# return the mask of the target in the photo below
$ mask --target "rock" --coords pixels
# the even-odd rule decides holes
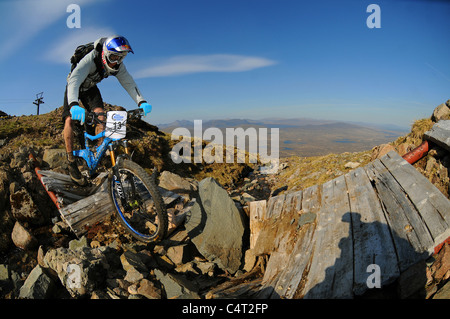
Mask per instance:
[[[112,298],[108,295],[109,294],[103,291],[93,291],[91,295],[91,299],[110,299]]]
[[[181,244],[183,245],[172,246],[167,249],[167,257],[177,265],[183,264],[187,262],[192,259],[193,252],[189,244]]]
[[[242,200],[244,203],[244,204],[249,202],[256,201],[255,197],[253,197],[253,196],[249,194],[244,192],[242,195]]]
[[[430,156],[427,161],[426,167],[425,168],[425,172],[426,170],[427,174],[431,174],[433,170],[434,169],[435,169],[437,162],[435,158]]]
[[[195,263],[192,261],[190,262],[178,265],[175,269],[176,272],[179,273],[200,275],[200,271],[195,267]],[[215,265],[214,263],[213,265]]]
[[[196,267],[200,270],[203,275],[213,276],[216,268],[216,264],[211,262],[203,262],[197,261],[196,263]]]
[[[13,168],[22,168],[26,166],[28,159],[28,154],[25,154],[29,152],[29,151],[27,147],[20,147],[19,150],[13,153],[11,158],[10,167]]]
[[[146,277],[149,273],[148,269],[144,263],[143,263],[138,254],[128,250],[121,255],[120,260],[122,264],[123,268],[127,273],[124,279],[130,283],[134,283]]]
[[[38,264],[42,267],[44,268],[46,267],[44,261],[45,253],[43,248],[41,244],[38,249],[37,260]]]
[[[87,238],[84,236],[83,236],[78,240],[74,239],[69,242],[69,249],[71,250],[75,250],[80,249],[84,247],[88,247]]]
[[[107,271],[110,268],[105,255],[106,249],[82,247],[76,250],[63,248],[53,249],[46,253],[43,261],[46,267],[52,269],[66,288],[72,297],[81,297],[90,294],[105,282]]]
[[[137,294],[141,295],[147,298],[148,299],[161,299],[161,289],[157,288],[153,282],[149,280],[145,279],[142,279],[139,283],[139,285],[137,289]]]
[[[62,149],[46,149],[44,152],[42,160],[47,163],[49,165],[50,169],[53,169],[59,167],[66,167],[67,165],[67,154],[66,150]]]
[[[38,243],[36,238],[17,221],[16,222],[12,231],[11,236],[13,242],[16,246],[17,247],[25,250],[29,250],[35,248],[37,244]]]
[[[349,162],[344,165],[345,168],[354,169],[360,166],[361,163],[355,162]]]
[[[392,145],[388,144],[382,144],[378,146],[377,146],[372,149],[372,155],[371,159],[372,161],[374,160],[382,157],[392,150],[396,150],[395,149]]]
[[[59,234],[63,231],[69,231],[70,229],[67,223],[63,221],[59,221],[55,222],[53,227],[52,228],[52,232],[56,234]]]
[[[272,193],[271,191],[270,197],[273,197],[278,195],[283,191],[287,190],[288,188],[288,186],[286,185],[281,187],[277,189],[275,189]]]
[[[0,264],[0,282],[9,280],[9,269],[8,265],[4,264]]]
[[[0,211],[4,211],[8,198],[8,185],[10,185],[10,184],[7,171],[0,169]]]
[[[449,281],[440,289],[437,292],[433,297],[433,299],[450,299],[450,281]]]
[[[190,194],[191,193],[197,191],[198,186],[196,181],[192,179],[187,179],[180,176],[174,173],[167,171],[163,171],[159,178],[159,186],[165,189],[178,193]]]
[[[189,236],[199,252],[208,260],[215,263],[222,269],[234,274],[239,268],[241,264],[242,254],[243,238],[245,229],[243,217],[232,200],[228,195],[227,191],[220,186],[213,178],[205,178],[199,184],[199,198],[188,214],[185,226]]]
[[[155,260],[158,266],[169,270],[173,269],[176,267],[174,263],[165,255],[160,256],[156,255],[155,256]]]
[[[254,267],[256,263],[257,258],[255,254],[253,249],[248,249],[245,253],[245,257],[244,270],[248,272],[250,272]]]
[[[37,265],[30,273],[24,283],[20,290],[19,298],[28,299],[45,299],[50,297],[52,292],[54,288],[54,282],[52,278],[46,274],[41,266]]]
[[[409,152],[413,149],[415,148],[414,145],[407,143],[402,143],[397,147],[398,151],[398,154],[401,156],[403,156]]]
[[[137,294],[138,283],[137,283],[130,285],[127,289],[129,294]]]
[[[34,202],[27,190],[25,188],[21,188],[20,190],[10,195],[11,212],[14,218],[19,221],[25,222],[29,222],[35,224],[39,224],[43,222],[43,217],[39,211],[37,206]]]
[[[431,117],[431,118],[433,122],[437,122],[441,120],[449,120],[450,118],[450,109],[448,105],[446,104],[441,104],[435,108]]]
[[[181,275],[177,275],[163,272],[158,269],[154,270],[156,277],[161,283],[163,285],[166,296],[169,299],[173,298],[194,299],[201,299],[197,293],[197,287],[190,281]]]
[[[442,248],[438,255],[437,254],[436,259],[435,261],[431,267],[431,270],[433,274],[434,279],[438,282],[449,279],[450,277],[450,244],[446,243]]]
[[[134,268],[129,269],[126,274],[124,279],[129,282],[131,283],[135,283],[143,279],[146,275],[146,273],[141,272]]]

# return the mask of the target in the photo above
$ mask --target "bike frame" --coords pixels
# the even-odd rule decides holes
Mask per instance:
[[[112,139],[105,136],[105,131],[104,131],[94,136],[84,132],[85,144],[85,149],[77,150],[73,151],[73,155],[84,159],[89,169],[89,176],[92,176],[95,172],[108,147],[113,146],[113,142],[120,140],[121,139]],[[99,139],[104,138],[102,144],[97,147],[94,154],[89,147],[88,140],[94,141]],[[113,167],[114,166],[115,158],[113,161],[113,156],[112,154]]]
[[[88,172],[90,178],[94,175],[97,168],[107,149],[109,149],[113,168],[113,172],[116,164],[116,160],[114,152],[115,148],[120,140],[124,148],[125,156],[129,156],[129,152],[127,143],[127,139],[119,138],[115,139],[107,136],[106,137],[105,130],[94,136],[84,131],[85,148],[80,150],[73,151],[73,155],[84,159],[89,169]],[[94,141],[102,138],[104,138],[103,142],[99,146],[95,148],[95,155],[89,146],[89,140]],[[141,111],[140,109],[133,111]]]

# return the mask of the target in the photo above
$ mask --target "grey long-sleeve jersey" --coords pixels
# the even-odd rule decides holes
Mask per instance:
[[[128,93],[131,97],[138,105],[142,102],[146,102],[146,101],[141,94],[134,80],[127,70],[123,62],[119,66],[118,71],[114,74],[108,74],[105,69],[105,75],[100,74],[97,69],[97,66],[94,60],[97,53],[95,49],[101,39],[98,39],[94,44],[94,49],[85,56],[77,65],[69,75],[67,79],[67,95],[69,106],[76,104],[78,104],[79,97],[79,93],[87,90],[91,88],[108,76],[113,75],[116,77],[122,86]]]

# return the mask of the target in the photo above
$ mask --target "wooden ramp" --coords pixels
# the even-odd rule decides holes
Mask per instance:
[[[411,273],[410,268],[429,257],[436,246],[450,236],[450,201],[420,173],[393,151],[382,158],[328,182],[294,193],[273,197],[268,201],[253,202],[250,207],[251,247],[256,256],[270,255],[263,278],[255,294],[254,289],[251,297],[264,298],[352,298],[364,294],[377,280],[369,276],[378,272],[381,288],[399,280],[407,281],[399,295],[406,297],[412,292],[414,281],[425,279],[425,270]]]
[[[92,181],[91,186],[81,187],[74,183],[69,175],[59,173],[51,171],[38,170],[37,173],[41,175],[40,179],[47,191],[55,194],[56,200],[56,204],[59,210],[62,220],[68,224],[77,237],[81,237],[87,232],[88,228],[105,219],[111,214],[116,212],[109,194],[108,177],[107,173],[101,173]],[[190,209],[193,203],[186,198],[180,195],[162,188],[159,189],[169,213],[169,234],[175,228],[183,222],[186,212]]]

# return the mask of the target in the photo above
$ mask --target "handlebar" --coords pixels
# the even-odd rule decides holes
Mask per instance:
[[[86,110],[86,124],[91,125],[92,125],[96,122],[103,123],[105,123],[105,121],[100,120],[99,117],[102,116],[106,117],[107,112],[96,113],[94,112],[87,112]],[[137,109],[133,109],[133,110],[126,111],[128,116],[127,117],[128,120],[136,118],[136,119],[140,119],[143,115],[143,111],[142,107]]]

